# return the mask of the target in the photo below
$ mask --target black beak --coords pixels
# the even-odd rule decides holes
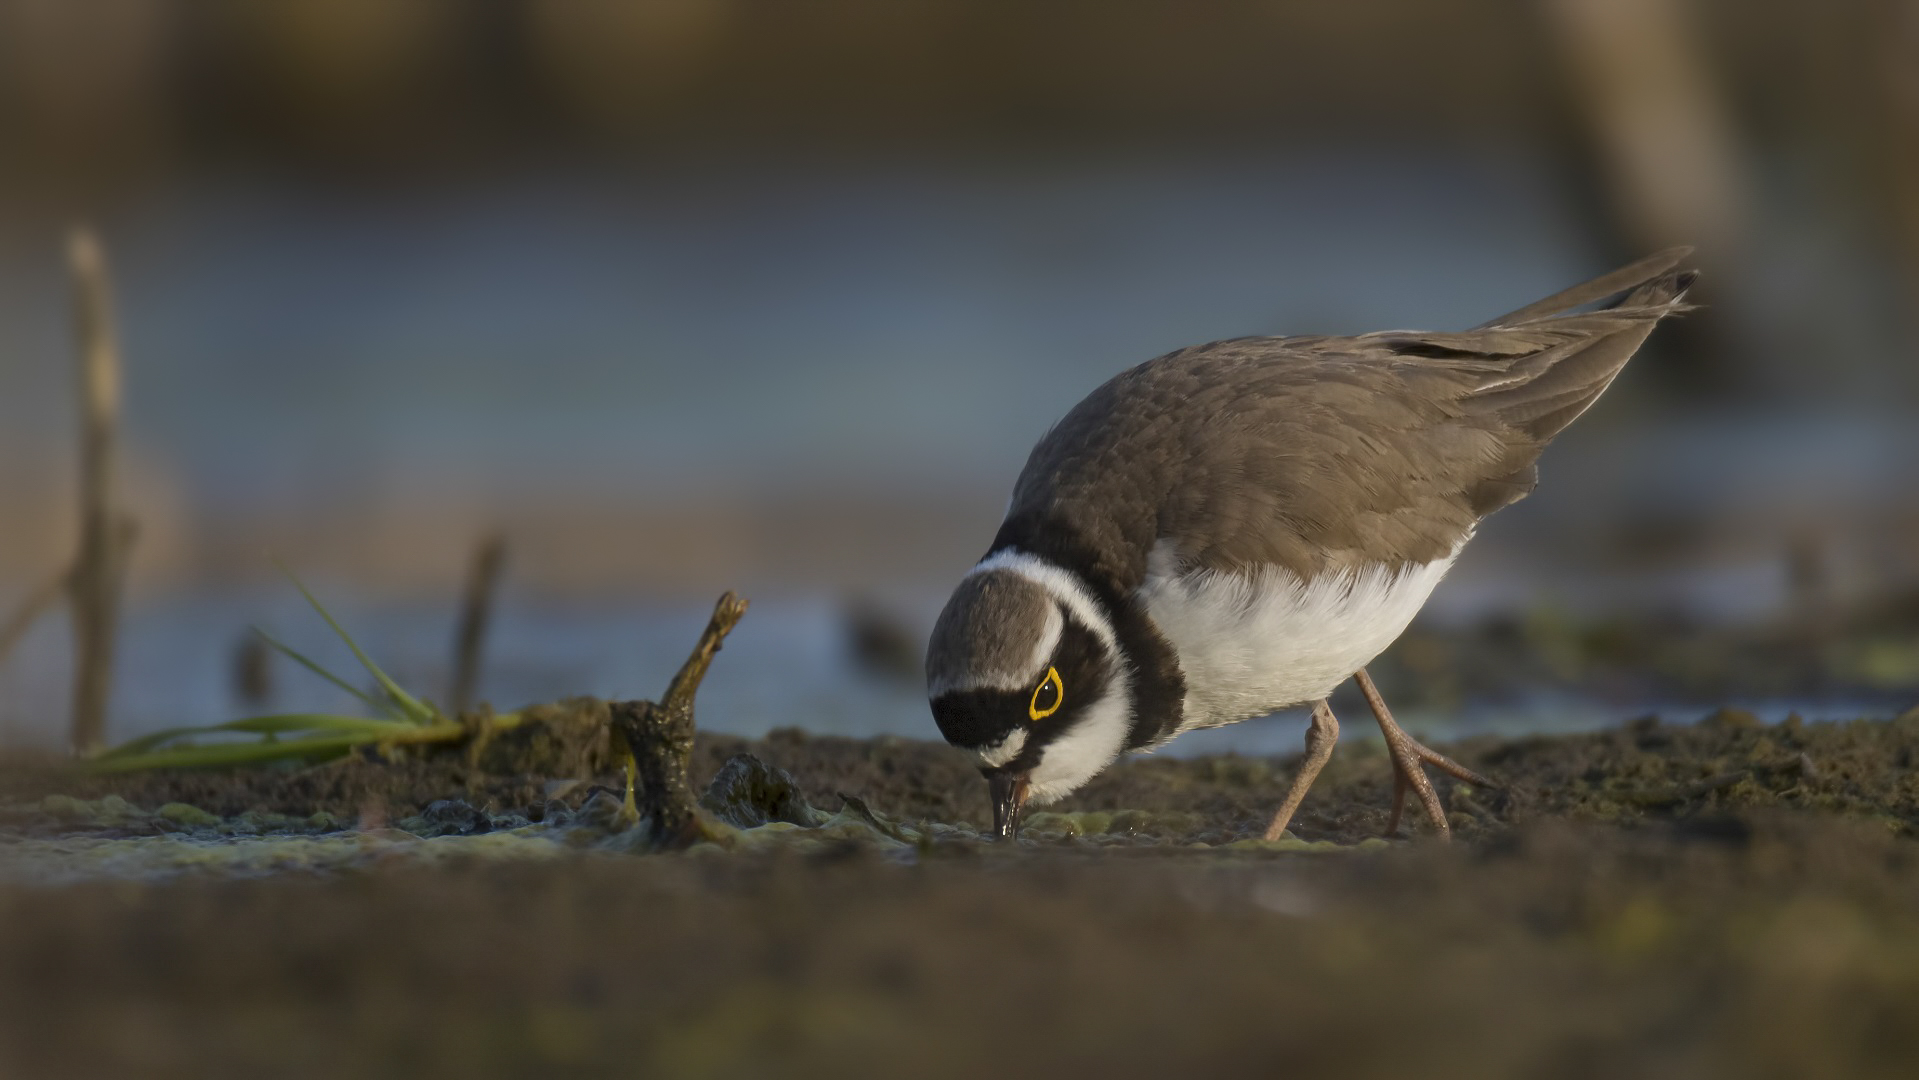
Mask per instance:
[[[997,838],[1017,839],[1021,812],[1028,795],[1029,783],[1027,774],[997,771],[988,776],[994,811],[993,835]]]

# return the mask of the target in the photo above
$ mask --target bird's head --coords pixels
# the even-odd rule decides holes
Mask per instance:
[[[1123,749],[1131,728],[1130,672],[1107,615],[1077,576],[1028,554],[1005,551],[981,563],[963,579],[939,617],[930,640],[926,665],[929,700],[936,722],[949,743],[974,755],[991,788],[997,836],[1016,836],[1021,810],[1028,803],[1045,804],[1070,793],[1112,763]]]

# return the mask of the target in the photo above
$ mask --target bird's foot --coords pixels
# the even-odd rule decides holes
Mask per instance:
[[[1451,829],[1435,789],[1425,772],[1424,766],[1430,765],[1449,775],[1475,786],[1489,789],[1499,787],[1493,781],[1420,743],[1395,725],[1387,733],[1388,749],[1393,762],[1395,777],[1393,804],[1385,835],[1397,835],[1408,789],[1417,795],[1427,817],[1442,841],[1450,839]]]

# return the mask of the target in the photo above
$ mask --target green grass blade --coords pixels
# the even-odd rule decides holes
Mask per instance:
[[[244,718],[216,726],[227,730],[264,734],[280,734],[305,730],[346,732],[350,731],[391,732],[409,731],[416,726],[404,721],[317,713],[288,713]]]
[[[417,723],[429,723],[437,717],[437,711],[407,692],[371,660],[343,628],[295,575],[282,566],[282,570],[289,577],[305,598],[349,648],[401,711]]]
[[[91,760],[101,762],[146,753],[174,740],[197,736],[235,733],[256,734],[271,736],[304,732],[358,733],[378,737],[416,728],[410,721],[351,717],[328,714],[278,714],[242,719],[220,724],[173,728],[140,737],[98,754]]]
[[[296,650],[278,640],[259,627],[253,627],[254,631],[273,648],[356,698],[375,711],[400,719],[410,719],[391,702],[380,700],[354,686]]]
[[[150,769],[223,767],[264,762],[301,759],[323,755],[336,756],[357,746],[379,741],[382,735],[376,731],[330,735],[297,740],[241,742],[163,750],[94,760],[89,765],[91,771],[109,773]]]

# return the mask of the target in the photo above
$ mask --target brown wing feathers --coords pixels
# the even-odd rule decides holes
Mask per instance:
[[[1099,575],[1124,592],[1143,577],[1146,551],[1158,540],[1172,540],[1186,560],[1221,569],[1280,564],[1302,575],[1371,563],[1398,565],[1441,557],[1484,516],[1527,495],[1536,481],[1535,462],[1545,445],[1597,399],[1661,318],[1680,310],[1693,274],[1675,269],[1689,251],[1675,248],[1520,309],[1464,334],[1392,332],[1349,338],[1254,338],[1180,350],[1122,374],[1089,396],[1037,445],[1017,488],[1002,542],[1030,544],[1052,530],[1079,536],[1099,556]],[[1570,314],[1563,312],[1624,294],[1609,308]]]

